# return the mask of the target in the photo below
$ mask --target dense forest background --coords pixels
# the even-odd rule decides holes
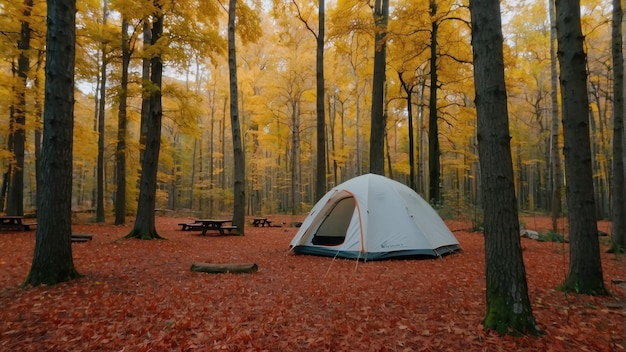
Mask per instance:
[[[207,214],[231,211],[233,202],[233,156],[229,111],[229,88],[226,49],[226,23],[228,12],[224,4],[209,0],[184,0],[167,2],[164,11],[164,35],[155,46],[144,46],[145,19],[151,12],[149,0],[91,0],[78,2],[74,150],[73,208],[95,209],[101,201],[108,217],[113,212],[119,177],[125,180],[127,214],[136,212],[141,152],[140,146],[142,90],[146,90],[142,62],[158,51],[164,61],[163,98],[163,122],[158,179],[157,208],[198,211]],[[391,1],[387,39],[387,56],[384,104],[385,124],[385,175],[410,185],[445,215],[472,215],[480,210],[479,176],[472,66],[470,17],[466,1],[412,1]],[[319,31],[317,1],[267,2],[247,1],[239,13],[237,50],[239,109],[246,167],[247,214],[305,212],[316,202],[316,35]],[[516,191],[520,211],[545,211],[564,206],[564,197],[553,198],[554,177],[563,178],[560,161],[550,155],[556,145],[562,159],[562,132],[552,118],[560,111],[550,71],[558,65],[551,55],[551,27],[547,0],[502,1],[505,40],[505,61]],[[370,1],[341,0],[327,2],[324,54],[326,189],[368,171],[375,27]],[[45,60],[46,2],[39,0],[0,0],[0,160],[2,207],[8,206],[16,174],[23,172],[24,212],[34,211],[36,200],[36,159],[40,138]],[[599,218],[610,218],[612,118],[611,6],[600,0],[583,0],[581,5],[587,64],[596,211]],[[116,155],[120,141],[124,141],[125,175],[119,175]],[[440,196],[432,197],[431,177],[439,177]],[[125,116],[120,114],[122,97],[128,97]],[[123,73],[128,72],[128,88],[122,89]],[[127,119],[126,129],[120,129],[121,118]]]

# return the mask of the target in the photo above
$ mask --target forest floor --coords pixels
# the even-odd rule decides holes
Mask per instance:
[[[533,314],[544,335],[540,337],[503,336],[484,330],[481,323],[485,315],[484,243],[481,232],[471,232],[471,222],[445,221],[460,242],[463,251],[439,259],[362,262],[321,257],[295,255],[289,251],[289,244],[297,229],[289,225],[304,217],[270,216],[274,223],[286,223],[283,227],[259,228],[247,227],[245,236],[199,236],[197,232],[183,232],[177,224],[190,219],[157,217],[157,230],[167,241],[118,240],[132,229],[132,219],[124,226],[88,224],[75,224],[72,232],[93,234],[93,241],[72,244],[74,263],[83,278],[51,287],[20,287],[30,267],[34,250],[35,232],[0,232],[0,351],[446,351],[625,351],[625,292],[618,282],[626,280],[624,257],[606,253],[609,241],[608,237],[600,237],[604,280],[612,296],[602,297],[562,293],[555,288],[565,279],[568,269],[568,244],[521,239]],[[222,263],[257,263],[260,270],[252,274],[208,274],[190,271],[193,262]],[[540,217],[528,217],[521,220],[525,228],[541,231],[548,229],[549,219]],[[610,233],[609,223],[600,222],[599,229]]]

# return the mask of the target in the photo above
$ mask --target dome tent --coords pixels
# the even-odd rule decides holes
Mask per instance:
[[[398,257],[440,256],[460,249],[459,243],[433,208],[413,190],[403,184],[380,175],[366,174],[349,180],[333,188],[316,203],[292,240],[290,246],[296,254],[307,254],[368,260],[374,260]]]

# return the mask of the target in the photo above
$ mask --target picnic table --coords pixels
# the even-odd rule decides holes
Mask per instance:
[[[224,224],[228,223],[232,223],[232,220],[216,219],[198,219],[194,222],[201,225],[202,233],[203,237],[209,231],[218,231],[221,236],[226,235],[226,229],[230,234],[233,230],[237,230],[237,226],[227,225]]]
[[[18,230],[23,231],[30,230],[30,227],[36,225],[36,223],[27,223],[23,222],[24,216],[0,216],[0,229]]]
[[[256,217],[258,218],[253,218],[253,223],[252,223],[254,227],[264,227],[267,225],[269,228],[271,225],[271,221],[266,218],[260,217]]]

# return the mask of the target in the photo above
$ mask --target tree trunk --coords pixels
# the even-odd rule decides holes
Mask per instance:
[[[234,202],[232,224],[238,228],[240,234],[244,236],[245,216],[245,206],[246,202],[245,193],[245,165],[239,114],[238,107],[238,91],[235,34],[236,6],[236,0],[229,0],[228,25],[228,59],[230,87],[230,111],[233,146],[234,168]]]
[[[580,21],[580,1],[556,0],[556,18],[558,42],[558,56],[561,69],[560,81],[563,106],[563,125],[565,164],[566,189],[570,239],[570,258],[569,273],[563,288],[567,291],[591,294],[606,294],[602,273],[598,235],[591,163],[591,144],[589,134],[589,99],[587,93],[586,57],[583,48],[583,39]]]
[[[100,80],[101,78],[99,72],[96,76],[95,88],[96,90],[94,93],[94,105],[93,126],[93,130],[97,135],[98,131],[98,125],[99,103]],[[97,162],[93,169],[93,178],[91,200],[91,207],[95,210],[97,199],[97,174],[98,176]],[[99,50],[95,59],[95,62],[100,62],[100,56],[101,52]]]
[[[151,70],[151,64],[150,59],[147,55],[145,50],[144,51],[142,62],[142,99],[141,110],[140,133],[139,141],[140,143],[140,163],[143,162],[145,148],[146,144],[147,129],[147,124],[150,114],[150,99],[152,88],[152,84],[150,80]],[[152,41],[152,33],[147,18],[145,18],[143,28],[143,44],[144,48],[149,48]]]
[[[406,99],[407,107],[408,132],[409,152],[409,187],[417,192],[416,184],[415,169],[415,148],[414,135],[413,124],[412,101],[412,94],[415,87],[415,83],[408,83],[404,80],[402,76],[403,72],[398,72],[398,74],[401,85],[402,88],[407,95]]]
[[[189,209],[195,210],[195,201],[194,203],[196,186],[199,182],[196,181],[197,168],[201,170],[202,168],[202,159],[201,148],[198,152],[198,145],[201,144],[201,139],[194,138],[192,154],[191,158],[192,162],[190,174],[189,200],[188,205]],[[199,126],[202,121],[198,121]],[[200,157],[197,155],[200,154]]]
[[[357,175],[361,175],[362,165],[360,143],[361,145],[360,134],[360,129],[357,127],[360,126],[360,104],[359,83],[358,73],[355,66],[353,66],[353,73],[355,77],[354,84],[355,86],[354,91],[356,92],[355,103],[355,162],[355,166],[354,173]]]
[[[613,210],[612,214],[613,228],[613,242],[615,246],[614,250],[620,250],[623,252],[626,247],[626,187],[624,157],[624,76],[624,62],[622,48],[622,29],[623,11],[621,0],[613,0],[612,31],[612,50],[614,95],[613,132],[613,171],[612,190]]]
[[[588,118],[590,134],[590,146],[591,168],[593,173],[595,169],[600,173],[598,160],[598,156],[600,153],[600,147],[598,139],[602,139],[597,136],[601,133],[598,129],[598,122],[595,118],[594,113],[592,109],[588,109]],[[602,211],[600,205],[601,201],[602,183],[602,177],[592,177],[592,181],[594,192],[594,200],[596,219],[601,218]],[[594,82],[587,79],[586,81],[590,84],[593,90]]]
[[[292,215],[299,215],[301,212],[301,196],[300,157],[300,108],[299,97],[296,97],[292,104],[293,108],[292,109],[293,116],[292,117],[292,145],[293,143],[292,152],[292,171],[291,169],[292,177],[292,185],[291,189],[292,193]]]
[[[418,147],[418,153],[417,157],[418,161],[417,180],[417,189],[418,193],[423,193],[427,189],[425,171],[427,169],[426,160],[426,155],[425,151],[426,147],[426,140],[427,140],[424,126],[425,94],[426,84],[426,80],[420,77],[418,88],[418,95],[417,99],[418,109],[417,125]]]
[[[52,285],[80,277],[74,266],[71,243],[71,205],[72,183],[72,164],[74,113],[74,65],[76,36],[75,23],[76,7],[75,0],[48,0],[47,7],[46,72],[45,89],[43,147],[41,163],[42,176],[37,188],[40,194],[38,198],[37,227],[33,262],[24,284],[36,286],[41,284]]]
[[[330,172],[330,160],[332,155],[332,181],[330,187],[334,187],[338,181],[338,152],[336,148],[335,138],[336,126],[335,128],[336,116],[336,104],[337,98],[334,94],[328,98],[328,112],[329,118],[328,129],[327,144],[331,145],[327,147],[329,160],[328,164],[328,169]]]
[[[554,4],[554,0],[549,0],[549,14],[551,26],[550,37],[551,88],[551,104],[552,108],[551,121],[551,145],[550,149],[551,171],[551,188],[552,192],[551,205],[552,230],[556,233],[558,232],[558,219],[561,212],[562,190],[562,181],[561,160],[559,142],[560,133],[558,95],[558,79],[556,49],[556,22]]]
[[[428,152],[429,172],[429,200],[431,204],[439,204],[441,201],[440,178],[440,152],[438,136],[437,92],[438,88],[437,65],[437,46],[438,24],[436,19],[437,9],[437,5],[435,0],[430,0],[430,13],[432,20],[431,28],[430,59],[430,85],[429,108]]]
[[[105,142],[105,129],[106,95],[107,71],[108,58],[107,57],[107,44],[103,42],[101,50],[102,59],[100,71],[101,78],[100,83],[100,93],[98,119],[98,146],[97,169],[96,221],[100,223],[105,222],[104,205],[104,164]],[[106,25],[108,16],[107,1],[105,0],[103,6],[103,25]]]
[[[388,146],[384,149],[386,150],[386,154],[387,166],[389,178],[394,179],[394,175],[392,165],[391,155],[390,148],[389,139],[389,135],[386,129],[386,123],[384,127],[385,129],[384,136],[385,144]],[[385,111],[384,116],[385,116],[384,120],[386,121],[388,114],[387,116],[387,111],[385,108]]]
[[[227,186],[226,181],[226,121],[228,112],[227,107],[228,102],[229,98],[224,96],[223,109],[223,113],[222,117],[218,131],[220,131],[220,151],[221,157],[219,160],[220,177],[219,178],[220,189],[225,190]],[[219,197],[216,197],[212,200],[218,203],[216,208],[219,212],[223,210],[223,202],[219,202]]]
[[[581,29],[580,8],[580,1],[556,0],[556,16],[558,43],[558,55],[560,66],[560,77],[563,113],[564,146],[566,183],[566,192],[570,238],[570,258],[569,273],[563,288],[567,291],[590,294],[607,294],[604,284],[600,257],[592,172],[588,113],[589,107],[586,80],[586,56],[583,49],[583,38]]]
[[[125,223],[126,211],[126,139],[127,117],[127,102],[128,80],[128,72],[131,54],[129,45],[128,30],[128,22],[124,17],[122,20],[122,36],[121,40],[122,58],[121,78],[119,96],[118,127],[116,153],[116,185],[115,224],[120,225]]]
[[[319,0],[318,17],[318,29],[316,53],[316,87],[317,135],[317,146],[315,202],[320,199],[325,195],[327,182],[326,177],[326,170],[325,166],[326,162],[325,117],[324,101],[325,95],[325,91],[324,87],[325,83],[324,74],[324,52],[325,30],[325,0]]]
[[[215,132],[214,123],[215,125],[216,101],[217,97],[216,96],[217,90],[214,85],[212,92],[211,109],[210,119],[211,118],[209,133],[208,167],[208,176],[209,184],[208,188],[209,194],[209,202],[208,207],[209,211],[209,215],[213,215],[213,196],[215,184],[214,175],[214,136]]]
[[[14,160],[11,169],[10,178],[10,185],[8,189],[6,215],[23,215],[24,191],[24,167],[25,145],[26,103],[26,92],[28,88],[28,75],[30,63],[29,53],[30,47],[31,32],[29,21],[33,4],[33,0],[25,0],[22,12],[24,19],[21,23],[20,39],[17,44],[19,55],[17,68],[18,84],[16,88],[17,97],[14,110],[11,133],[12,149]]]
[[[347,100],[340,101],[341,105],[340,120],[341,132],[340,145],[340,149],[342,157],[345,155],[345,101]],[[348,159],[344,159],[339,169],[341,174],[341,176],[337,182],[332,186],[334,186],[345,181],[345,175],[347,168],[346,164]]]
[[[156,230],[155,223],[156,192],[157,184],[158,164],[160,149],[162,118],[162,76],[163,66],[160,54],[155,54],[150,61],[150,81],[154,88],[149,98],[149,114],[145,124],[145,149],[142,162],[142,170],[140,179],[138,208],[136,219],[133,230],[125,238],[136,238],[148,240],[153,239],[161,239]],[[156,44],[163,32],[163,25],[164,19],[162,11],[157,1],[155,0],[155,6],[158,12],[154,14],[151,37],[151,45]]]
[[[182,178],[180,174],[177,170],[181,170],[181,163],[178,157],[175,152],[172,156],[172,166],[170,170],[170,179],[168,183],[168,208],[176,211],[179,209],[181,202],[181,198]],[[170,140],[172,144],[172,150],[179,150],[179,134],[173,131],[171,136],[170,134]]]
[[[41,85],[41,81],[39,78],[39,71],[44,65],[43,50],[39,50],[36,66],[36,76],[34,80],[34,91],[36,92],[34,101],[35,109],[35,120],[36,124],[34,136],[35,164],[36,184],[40,184],[41,180],[40,164],[41,156],[42,128],[43,123],[42,119],[43,115],[42,97],[39,93]],[[36,197],[39,198],[41,192],[36,192]],[[40,200],[36,199],[36,204],[38,204]]]
[[[387,27],[389,15],[389,0],[375,0],[374,9],[375,35],[374,74],[373,72],[372,93],[371,128],[370,139],[370,172],[377,174],[384,175],[384,130],[385,126],[384,115],[384,104],[385,94],[384,90],[386,78],[385,72],[386,68],[386,45]]]
[[[487,313],[483,323],[486,328],[495,330],[502,334],[512,332],[536,335],[540,333],[533,317],[528,291],[520,241],[520,233],[514,185],[514,176],[511,155],[502,43],[503,39],[501,25],[499,0],[472,0],[470,4],[476,97],[478,145],[484,204],[484,219],[486,286]]]

